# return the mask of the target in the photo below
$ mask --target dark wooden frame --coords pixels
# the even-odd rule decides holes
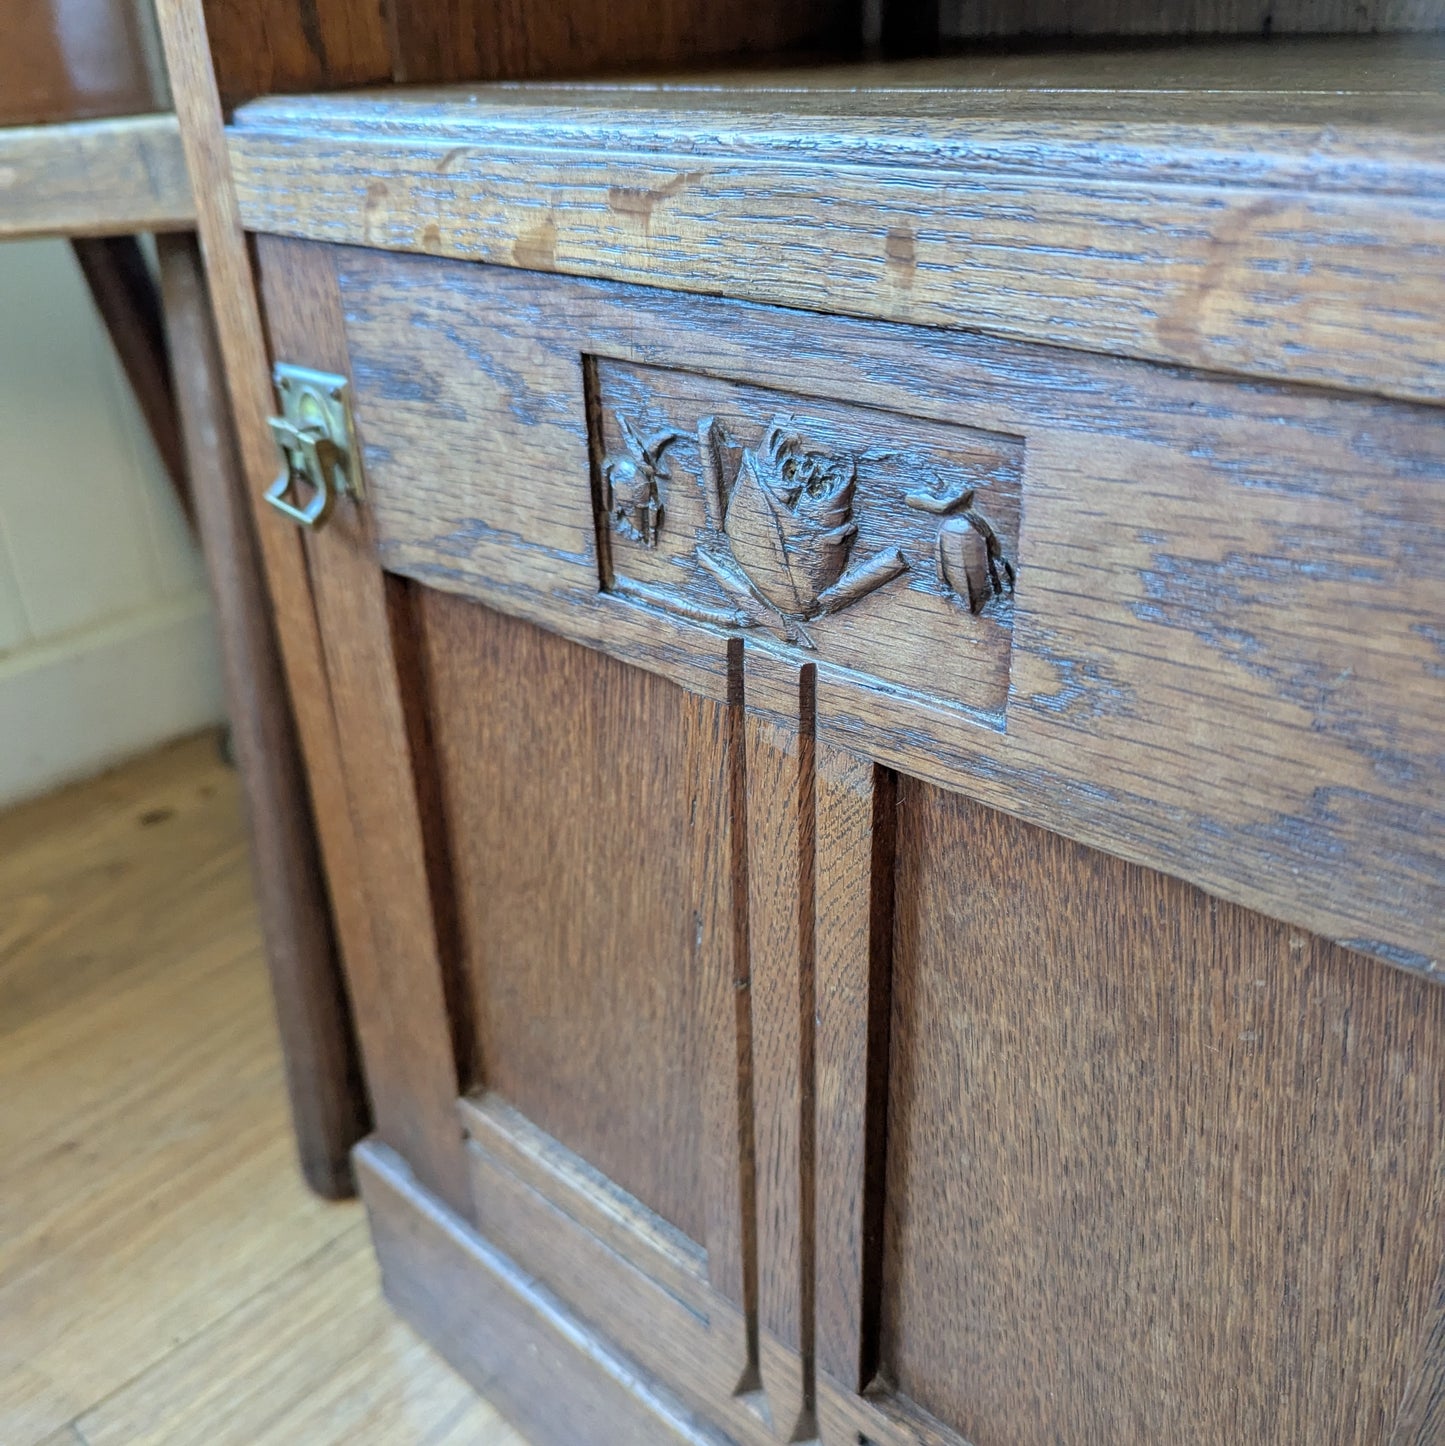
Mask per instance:
[[[0,238],[68,237],[180,503],[200,538],[216,613],[232,742],[245,797],[261,925],[280,1027],[289,1098],[302,1171],[317,1194],[338,1199],[355,1193],[348,1152],[371,1124],[324,879],[317,855],[308,781],[302,767],[276,640],[275,623],[241,486],[230,413],[175,116],[157,115],[0,129],[0,155],[13,165]],[[153,279],[135,233],[156,231],[160,281]]]

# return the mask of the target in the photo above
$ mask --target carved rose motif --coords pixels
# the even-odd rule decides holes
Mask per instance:
[[[816,612],[820,595],[842,577],[857,525],[850,519],[857,474],[854,459],[833,460],[818,451],[808,451],[780,417],[771,424],[760,448],[745,450],[724,516],[724,527],[734,558],[763,596],[786,615],[807,618]]]
[[[710,522],[726,552],[699,546],[697,558],[739,608],[734,620],[738,626],[766,626],[786,640],[812,649],[815,645],[803,622],[844,608],[905,571],[908,563],[896,548],[885,549],[862,563],[849,567],[849,551],[857,530],[851,514],[857,479],[856,458],[837,459],[803,446],[790,417],[775,417],[759,446],[745,449],[730,488],[725,479],[727,444],[720,423],[707,417],[698,425]]]

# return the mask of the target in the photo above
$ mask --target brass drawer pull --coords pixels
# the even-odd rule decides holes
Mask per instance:
[[[282,406],[281,415],[268,419],[283,458],[282,471],[265,493],[266,501],[296,524],[315,530],[324,525],[340,495],[360,496],[359,475],[354,465],[354,447],[347,381],[344,377],[277,362],[273,375]],[[298,483],[304,483],[310,494],[305,500],[291,500]]]

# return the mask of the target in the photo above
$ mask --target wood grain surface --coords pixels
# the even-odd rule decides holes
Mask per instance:
[[[536,1130],[493,1096],[481,1095],[462,1102],[459,1111],[471,1137],[469,1147],[475,1215],[488,1242],[559,1299],[596,1335],[623,1346],[630,1360],[703,1419],[716,1423],[737,1446],[777,1446],[768,1401],[758,1390],[758,1368],[743,1372],[735,1349],[746,1323],[706,1284],[701,1252],[581,1159]]]
[[[1306,1440],[1363,1443],[1387,1439],[1426,1328],[1445,1240],[1445,991],[1426,980],[1369,968],[1321,941],[905,778],[900,789],[882,1362],[899,1391],[976,1442],[1010,1443],[1067,1437],[1181,1442]]]
[[[257,3],[237,4],[230,0],[195,0],[192,9],[196,25],[208,47],[221,96],[228,106],[258,94],[304,90],[325,90],[391,80],[391,57],[387,16],[380,7],[349,0],[319,0],[304,7],[289,0],[261,0]]]
[[[762,1387],[782,1440],[807,1440],[815,1433],[813,1379],[816,1268],[813,1228],[816,1183],[814,1007],[813,670],[747,650],[744,655],[747,863],[752,1029],[752,1070],[758,1226],[759,1323],[765,1342],[785,1349],[763,1360]]]
[[[196,220],[177,119],[167,113],[54,125],[0,127],[0,240],[37,236],[101,236],[191,229]]]
[[[467,1135],[475,1202],[481,1174],[503,1172],[555,1203],[601,1243],[682,1301],[698,1301],[707,1276],[707,1253],[636,1198],[537,1126],[493,1091],[481,1089],[458,1101],[458,1111]],[[519,1262],[529,1263],[529,1251],[510,1251]],[[478,1209],[479,1218],[490,1219],[488,1212]]]
[[[391,1298],[477,1383],[490,1383],[544,1439],[958,1446],[1075,1438],[1147,1442],[1430,1440],[1440,1401],[1445,1088],[1443,795],[1445,448],[1437,306],[1445,290],[1438,40],[1179,47],[1002,56],[864,70],[266,100],[244,109],[230,136],[243,216],[260,241],[275,343],[352,381],[367,494],[306,545],[332,709],[351,901],[372,942],[353,967],[384,1138],[359,1157]],[[979,477],[1013,489],[996,530],[940,480],[967,448],[992,449]],[[936,630],[894,607],[919,576],[935,580]],[[881,538],[902,564],[859,579],[849,562]],[[999,558],[1014,566],[1005,652],[981,625],[1003,618]],[[883,486],[880,458],[904,458],[921,485]],[[414,43],[445,49],[445,29],[416,16]],[[962,695],[980,656],[989,699]]]
[[[817,1161],[816,1252],[820,1265],[817,1287],[817,1368],[851,1391],[863,1390],[876,1377],[887,1114],[886,1088],[893,932],[896,778],[891,773],[828,742],[824,733],[815,741],[816,879]]]
[[[683,691],[667,682],[461,599],[417,588],[432,729],[450,836],[471,1022],[480,1082],[701,1245],[707,1241],[702,1191],[698,980],[692,976],[693,900],[688,896],[689,808]]]
[[[466,1378],[493,1396],[511,1420],[542,1441],[581,1442],[622,1439],[640,1446],[725,1446],[722,1436],[701,1424],[671,1393],[661,1390],[596,1333],[588,1329],[551,1293],[446,1211],[420,1186],[402,1158],[384,1145],[367,1141],[357,1152],[358,1175],[382,1269],[383,1288],[388,1298]]]
[[[755,1162],[752,1111],[752,1041],[747,898],[744,730],[740,645],[732,645],[729,658],[729,691],[723,703],[694,693],[685,693],[685,744],[688,760],[689,844],[687,893],[693,904],[690,966],[696,977],[702,1131],[702,1167],[709,1285],[738,1314],[735,1323],[718,1316],[714,1350],[723,1355],[735,1388],[743,1381],[757,1385],[757,1284]]]
[[[250,507],[287,688],[299,737],[336,937],[345,967],[365,977],[375,971],[375,946],[364,893],[355,827],[346,795],[337,728],[303,547],[294,529],[264,504],[262,497],[280,463],[266,420],[273,406],[267,355],[247,241],[240,227],[200,0],[159,0],[156,9],[185,152],[185,165],[197,198],[195,225],[202,253],[217,346],[240,458],[242,495]]]
[[[165,1358],[176,1340],[197,1334],[335,1238],[343,1223],[307,1194],[295,1169],[256,934],[235,785],[211,735],[0,818],[0,1073],[5,1081],[0,1178],[0,1439],[23,1446],[39,1441]]]
[[[432,0],[413,0],[398,7],[392,24],[392,79],[405,83],[463,80],[519,80],[538,77],[634,72],[642,67],[696,63],[726,57],[764,57],[788,51],[838,52],[858,42],[858,9],[846,0],[783,0],[762,7],[744,0],[564,0],[545,6],[519,4],[514,0],[472,0],[444,5]]]
[[[1023,438],[1025,461],[1009,699],[1002,732],[935,700],[974,632],[960,608],[956,644],[928,650],[900,631],[895,652],[920,651],[881,680],[847,669],[828,651],[780,650],[817,661],[821,717],[878,760],[949,786],[1408,967],[1428,969],[1441,958],[1445,887],[1438,719],[1443,707],[1445,432],[1434,409],[1215,378],[959,334],[859,322],[459,263],[347,251],[337,253],[372,513],[385,566],[557,630],[722,700],[729,634],[601,592],[582,353],[657,367],[706,367],[715,376],[791,392],[791,411],[807,431],[810,399],[888,412],[895,436],[917,417]],[[884,595],[878,592],[839,616],[863,624]],[[925,690],[899,688],[896,681],[939,678]],[[696,486],[679,462],[673,488]]]
[[[370,937],[353,950],[342,933],[350,994],[379,1136],[402,1150],[426,1185],[458,1211],[468,1202],[461,1134],[453,1110],[468,1063],[461,1023],[464,1003],[449,886],[449,868],[430,769],[433,761],[423,703],[419,625],[408,588],[377,565],[371,510],[348,497],[324,530],[304,539],[316,620],[306,611],[301,626],[315,625],[324,644],[325,688],[311,705],[329,704],[339,752],[340,798],[317,809],[337,811],[336,829],[349,827],[349,851],[334,861],[343,871],[336,883],[351,896],[332,898],[337,911],[354,915],[350,927]],[[271,335],[277,354],[345,376],[349,361],[331,254],[314,246],[287,253],[284,267],[262,258]]]
[[[1011,593],[979,597],[976,609],[949,583],[967,589],[963,576],[947,574],[937,555],[949,498],[968,499],[970,514],[990,529],[1008,566],[1018,555],[1023,445],[1019,438],[843,403],[829,404],[809,392],[756,388],[677,368],[626,366],[600,356],[589,359],[592,447],[607,470],[632,466],[621,431],[665,439],[666,508],[656,537],[644,541],[630,524],[599,510],[597,547],[606,590],[685,617],[725,619],[740,612],[759,637],[789,627],[814,650],[842,667],[959,706],[989,726],[1002,728],[1008,695],[1013,615]],[[749,486],[758,466],[778,484],[790,464],[830,468],[844,494],[849,532],[832,555],[808,553],[808,538],[821,536],[805,503],[785,517]],[[806,616],[785,625],[766,596],[736,582],[743,557],[773,598],[792,598]],[[717,482],[735,502],[712,499],[705,450],[722,446]],[[772,540],[781,525],[793,551],[779,553]],[[819,591],[824,583],[839,602],[827,607]],[[864,579],[855,592],[845,591],[851,578]],[[816,589],[807,574],[822,566]],[[769,440],[784,450],[770,457]]]
[[[347,1226],[335,1240],[79,1419],[74,1446],[375,1446],[415,1442],[433,1446],[528,1446],[527,1440],[392,1311],[380,1295],[374,1251],[358,1205],[347,1210]]]
[[[868,69],[661,80],[652,84],[480,88],[263,101],[239,111],[229,139],[245,224],[254,230],[658,285],[825,311],[950,326],[1149,359],[1439,401],[1445,391],[1435,320],[1442,284],[1440,40],[1375,38],[1355,41],[1188,47],[1141,64],[1132,54],[961,59]]]
[[[297,1173],[259,923],[251,895],[239,779],[208,732],[0,817],[0,1310],[0,1438],[9,1446],[379,1446],[425,1440],[437,1446],[524,1446],[498,1415],[388,1311],[380,1297],[360,1207],[318,1201]]]
[[[1390,1437],[1390,1446],[1426,1446],[1445,1437],[1445,1263],[1443,1261],[1434,1296],[1411,1370],[1405,1398]]]
[[[470,1199],[448,1210],[385,1150],[381,1250],[395,1259],[393,1298],[479,1380],[567,1371],[582,1403],[532,1405],[538,1429],[568,1441],[593,1409],[640,1432],[774,1434],[919,1446],[1090,1433],[1142,1440],[1374,1439],[1429,1428],[1436,1387],[1445,1066],[1436,982],[1359,958],[1291,923],[1358,912],[1376,953],[1425,975],[1439,939],[1433,837],[1440,427],[1432,409],[1379,399],[1260,384],[953,333],[809,316],[653,290],[267,240],[267,286],[308,361],[350,372],[367,472],[365,520],[348,506],[310,547],[334,698],[359,719],[344,764],[370,910],[396,1028],[377,1048],[402,1144],[431,1171],[451,1161],[436,1102],[487,1075],[538,1013],[608,1087],[556,1100],[520,1057],[502,1096],[526,1124],[476,1135],[461,1154]],[[795,413],[881,410],[901,436],[912,419],[1016,437],[1024,455],[1011,685],[1001,731],[756,630],[701,623],[605,592],[611,521],[598,485],[623,438],[598,426],[598,366],[701,371],[723,384],[787,392]],[[658,1135],[652,1080],[617,1084],[617,1065],[554,1007],[556,957],[638,1059],[663,1062],[677,989],[583,938],[572,918],[622,917],[624,938],[650,940],[635,880],[715,877],[723,861],[685,842],[685,821],[707,816],[698,745],[715,757],[747,849],[722,872],[746,903],[747,1063],[736,1035],[739,1114],[750,1105],[755,1286],[741,1269],[746,1356],[710,1335],[731,1308],[684,1274],[685,1248],[648,1276],[676,1202],[638,1167],[630,1103]],[[478,1041],[475,1019],[506,970],[456,967],[450,883],[471,868],[476,960],[500,933],[532,982]],[[512,825],[480,862],[456,862],[501,796]],[[698,947],[701,912],[679,928],[662,963],[722,958]],[[729,1054],[709,1024],[679,1052],[699,1071]],[[680,460],[659,494],[662,536],[688,478]],[[1291,922],[1256,915],[1152,869],[1173,870]],[[741,783],[728,771],[732,709],[740,709]],[[700,1180],[693,1156],[647,1162]],[[532,621],[613,656],[590,658]],[[649,842],[682,859],[638,865]],[[994,800],[1059,832],[988,810]]]

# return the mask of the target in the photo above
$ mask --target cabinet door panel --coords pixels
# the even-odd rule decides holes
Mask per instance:
[[[697,1242],[706,1239],[700,1180],[700,1112],[688,865],[688,798],[682,691],[672,684],[470,602],[420,588],[433,731],[446,803],[479,1081]]]
[[[468,1263],[499,1290],[514,1266],[526,1275],[546,1323],[614,1379],[636,1380],[642,1413],[699,1440],[689,1414],[702,1409],[725,1422],[731,1439],[756,1446],[773,1438],[758,1409],[749,1121],[746,931],[739,908],[741,760],[740,649],[721,640],[703,668],[720,686],[700,693],[458,594],[455,578],[408,578],[392,568],[378,534],[373,442],[361,498],[346,497],[304,543],[344,767],[326,810],[355,945],[346,955],[381,1142],[369,1154],[374,1209],[392,1208],[377,1171],[432,1211],[438,1198],[512,1258],[504,1272],[484,1250]],[[333,250],[266,239],[260,249],[274,345],[282,358],[314,363],[355,385],[356,363],[342,320]],[[354,423],[363,447],[380,432],[392,403],[359,392]],[[434,474],[414,463],[389,474],[401,493],[417,496]],[[489,436],[494,417],[477,416],[479,435]]]
[[[979,1444],[1056,1440],[1369,1442],[1387,1439],[1420,1340],[1445,1237],[1445,993],[1431,983],[1374,965],[1309,935],[906,778],[899,799],[882,1298],[881,1369],[897,1391]]]

